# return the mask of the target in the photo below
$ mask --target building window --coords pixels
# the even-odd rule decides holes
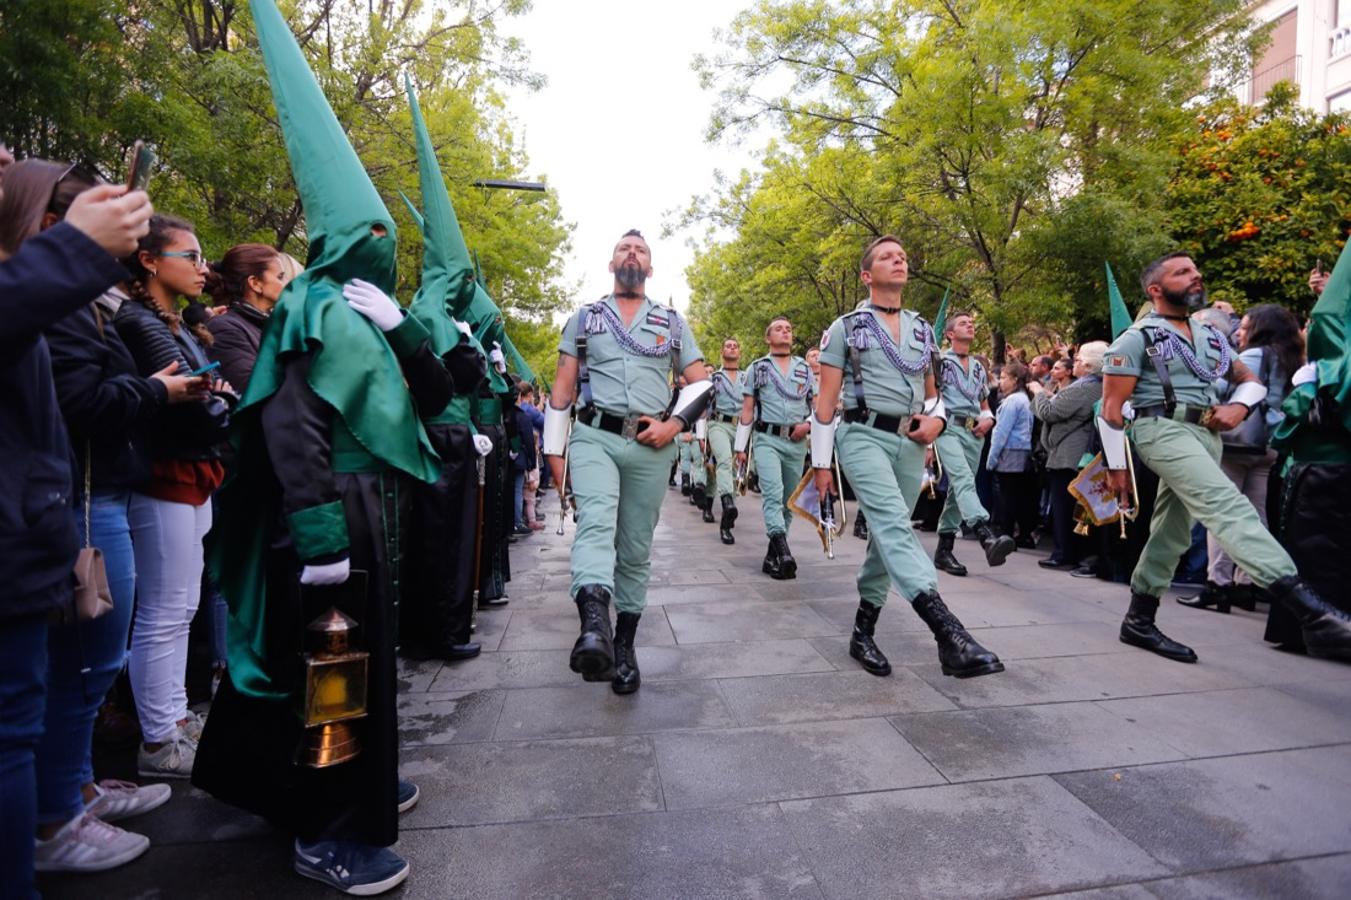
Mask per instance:
[[[1298,10],[1292,10],[1276,20],[1270,34],[1270,43],[1260,59],[1254,65],[1250,82],[1249,103],[1260,104],[1272,86],[1281,81],[1289,81],[1299,85],[1299,59],[1296,52]]]
[[[1347,90],[1333,96],[1328,99],[1328,113],[1340,113],[1351,112],[1351,90]]]

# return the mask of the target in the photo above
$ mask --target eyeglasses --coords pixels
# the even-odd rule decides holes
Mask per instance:
[[[162,252],[158,254],[161,257],[169,257],[185,259],[195,266],[200,267],[205,264],[205,260],[200,251],[193,250],[182,251]]]

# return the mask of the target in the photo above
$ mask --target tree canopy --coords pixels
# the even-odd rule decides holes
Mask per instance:
[[[757,172],[725,180],[690,206],[681,224],[704,223],[708,231],[689,274],[695,307],[713,328],[735,319],[719,312],[722,305],[791,309],[804,321],[798,332],[807,339],[863,294],[856,274],[858,253],[871,237],[890,232],[901,236],[911,257],[910,303],[932,314],[944,289],[952,286],[957,304],[976,307],[993,330],[997,355],[1005,334],[1024,327],[1107,323],[1102,261],[1109,259],[1128,272],[1172,242],[1159,208],[1174,169],[1177,137],[1193,120],[1187,104],[1208,92],[1217,95],[1240,80],[1263,35],[1248,28],[1242,0],[1103,0],[1096,2],[968,0],[760,0],[722,35],[724,50],[695,63],[707,86],[721,91],[710,125],[710,139],[724,139],[767,125],[776,133]]]
[[[127,147],[138,137],[151,146],[161,160],[149,186],[157,208],[193,221],[209,257],[243,241],[261,241],[305,258],[304,222],[245,0],[165,0],[128,4],[119,0],[14,0],[0,8],[0,137],[19,154],[92,163],[111,178],[120,175]],[[528,179],[529,160],[518,144],[500,92],[503,85],[538,85],[520,45],[498,33],[499,21],[528,9],[528,0],[369,0],[281,0],[282,8],[331,104],[400,227],[400,294],[410,296],[420,273],[421,244],[398,192],[418,200],[416,157],[401,76],[407,71],[416,87],[468,243],[478,254],[488,290],[510,318],[537,323],[568,301],[560,276],[569,239],[556,194],[491,191],[471,185],[481,179]]]

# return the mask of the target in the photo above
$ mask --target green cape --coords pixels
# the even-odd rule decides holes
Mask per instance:
[[[314,78],[291,31],[272,0],[251,0],[251,7],[292,169],[304,210],[309,249],[306,269],[286,286],[269,320],[249,386],[234,416],[235,471],[217,495],[216,521],[208,545],[208,561],[230,608],[229,662],[233,684],[245,695],[275,699],[288,697],[274,676],[275,667],[293,665],[293,660],[268,660],[266,557],[269,535],[282,507],[261,430],[261,408],[282,384],[285,360],[295,354],[310,353],[309,385],[337,413],[334,430],[344,429],[370,456],[389,467],[430,483],[439,476],[438,460],[421,427],[396,356],[384,334],[349,307],[342,295],[342,284],[354,278],[366,279],[392,295],[395,281],[395,225]],[[287,517],[297,546],[346,548],[346,526],[339,504],[328,504]],[[387,233],[377,238],[370,229],[382,225]]]

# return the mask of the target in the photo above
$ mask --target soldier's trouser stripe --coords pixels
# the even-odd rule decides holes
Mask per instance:
[[[1296,574],[1294,562],[1262,523],[1254,506],[1223,472],[1219,464],[1222,448],[1220,436],[1200,426],[1159,418],[1138,419],[1132,427],[1132,443],[1140,459],[1159,476],[1160,481],[1150,527],[1150,535],[1131,579],[1131,590],[1158,598],[1168,589],[1179,557],[1189,547],[1192,519],[1200,521],[1230,557],[1250,575],[1254,583],[1263,588],[1283,577]]]
[[[842,471],[852,486],[868,524],[869,536],[865,559],[856,579],[860,598],[879,608],[885,604],[890,583],[908,602],[921,593],[937,589],[937,576],[931,560],[921,545],[911,523],[911,516],[922,479],[925,447],[907,438],[886,433],[862,424],[845,423],[837,430],[835,444]]]

